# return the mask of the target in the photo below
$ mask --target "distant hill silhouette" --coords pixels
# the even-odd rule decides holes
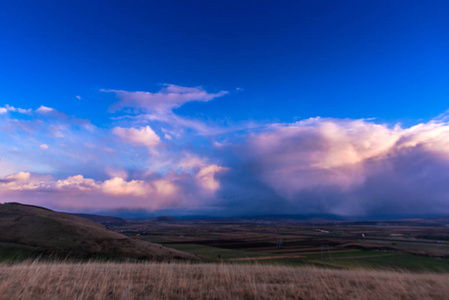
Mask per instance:
[[[161,261],[179,259],[198,259],[193,255],[156,244],[130,238],[114,231],[100,224],[81,217],[53,211],[40,207],[15,203],[0,204],[0,259],[33,257],[76,258],[84,259],[89,258],[122,259],[127,258],[156,260]]]
[[[125,219],[117,217],[107,216],[97,215],[93,214],[73,213],[69,213],[67,214],[83,218],[88,219],[95,222],[100,223],[106,226],[119,226],[124,224],[128,222]]]
[[[168,216],[161,216],[159,217],[158,217],[154,219],[152,219],[152,221],[157,222],[174,223],[177,221],[172,217]]]

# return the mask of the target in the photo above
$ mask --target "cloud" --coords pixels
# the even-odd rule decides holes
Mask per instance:
[[[172,128],[170,132],[172,135],[177,136],[181,135],[181,133],[185,132],[185,129],[190,129],[199,134],[205,136],[210,136],[234,131],[243,129],[241,128],[226,128],[213,123],[200,120],[191,119],[179,116],[171,111],[170,112],[162,113],[157,112],[150,114],[142,114],[135,116],[128,116],[130,120],[140,123],[159,122],[163,124]],[[243,126],[243,128],[247,129],[247,126]]]
[[[74,175],[76,176],[71,176],[63,180],[58,180],[55,184],[55,188],[64,190],[66,189],[82,191],[88,191],[96,189],[100,188],[99,187],[99,186],[93,179],[85,178],[81,175]]]
[[[150,126],[148,126],[141,128],[129,128],[115,127],[112,132],[116,135],[120,137],[124,141],[136,145],[143,145],[152,148],[160,143],[160,137],[154,132]]]
[[[0,180],[0,195],[2,191],[21,191],[40,190],[44,190],[50,187],[50,184],[48,180],[48,176],[43,175],[41,176],[37,176],[31,177],[31,174],[28,172],[18,172],[20,173],[10,175],[5,177]]]
[[[201,168],[201,167],[205,167],[207,165],[207,161],[206,161],[201,157],[192,153],[187,152],[182,154],[177,162],[177,166],[183,170],[187,170],[188,171]]]
[[[220,152],[226,159],[225,165],[229,166],[230,172],[221,178],[220,196],[226,199],[232,199],[236,190],[243,194],[239,202],[239,209],[244,213],[254,212],[254,200],[259,206],[259,211],[266,207],[273,213],[320,214],[334,214],[342,216],[375,217],[390,217],[449,213],[448,191],[445,183],[449,182],[449,146],[449,123],[434,120],[404,129],[399,126],[391,127],[366,120],[351,120],[313,118],[290,124],[274,124],[259,132],[249,134],[245,142],[226,147]],[[229,200],[225,207],[232,209],[233,202]],[[262,189],[268,197],[259,196]]]
[[[143,181],[141,180],[133,180],[128,182],[121,178],[116,177],[109,180],[107,180],[103,183],[101,188],[104,193],[109,194],[115,196],[139,196],[141,197],[150,194],[152,191],[152,187]]]
[[[151,112],[155,111],[161,113],[165,113],[170,111],[175,108],[179,107],[185,103],[194,101],[207,102],[213,99],[227,94],[227,91],[221,91],[217,93],[209,93],[201,87],[184,87],[171,84],[166,84],[159,92],[155,93],[139,91],[135,92],[131,92],[122,90],[100,90],[103,92],[113,92],[121,100],[112,106],[112,110],[116,111],[126,107],[138,108],[144,111]]]
[[[172,197],[176,195],[178,195],[179,190],[177,186],[169,180],[163,179],[158,180],[154,181],[154,185],[156,192],[164,197]]]
[[[192,131],[202,136],[210,136],[248,129],[256,125],[251,122],[245,124],[231,125],[228,120],[222,124],[208,120],[208,121],[177,115],[173,110],[189,102],[208,102],[214,99],[229,94],[229,92],[224,90],[214,93],[208,92],[201,87],[184,87],[171,84],[165,84],[163,88],[157,93],[145,92],[141,91],[133,92],[121,90],[100,90],[103,92],[115,93],[120,100],[109,107],[111,112],[121,112],[127,114],[113,118],[123,122],[128,121],[135,125],[160,124],[169,134],[166,139],[170,140],[174,136],[178,137],[182,135],[187,131]]]
[[[106,167],[105,170],[106,174],[111,178],[118,177],[126,180],[128,177],[128,173],[126,170],[120,169],[114,169],[110,167]]]
[[[49,113],[55,111],[53,108],[48,107],[41,105],[37,110],[36,108],[36,112],[40,114],[44,114]]]
[[[226,130],[199,120],[191,119],[177,115],[172,110],[177,108],[188,102],[207,102],[219,97],[226,95],[228,91],[220,91],[216,93],[209,93],[201,87],[184,87],[171,84],[165,84],[163,88],[157,93],[145,92],[142,91],[132,92],[121,90],[100,90],[103,92],[113,92],[121,100],[111,106],[111,112],[115,112],[129,108],[133,108],[133,114],[118,118],[123,120],[126,118],[137,123],[154,123],[158,122],[172,128],[171,135],[166,135],[166,139],[170,139],[173,135],[177,136],[181,135],[184,129],[191,129],[202,135],[211,135],[226,131]]]
[[[228,169],[214,164],[210,165],[203,168],[197,173],[196,178],[199,182],[200,186],[207,190],[214,192],[219,189],[220,185],[219,180],[218,182],[215,178],[215,174],[219,172],[222,172],[227,170]]]
[[[0,114],[4,114],[8,112],[17,112],[21,114],[31,114],[33,110],[29,109],[17,108],[13,106],[7,105],[4,106],[6,107],[0,107]]]
[[[151,210],[175,208],[182,209],[191,209],[206,206],[214,201],[214,193],[220,185],[216,174],[220,172],[218,163],[215,168],[196,176],[203,169],[211,165],[206,155],[190,155],[192,149],[181,149],[183,140],[177,140],[175,145],[166,135],[164,143],[150,125],[132,127],[116,126],[111,129],[95,127],[89,121],[70,116],[42,105],[31,115],[24,118],[17,115],[8,115],[0,120],[0,155],[2,162],[0,166],[0,175],[16,173],[0,178],[0,194],[3,201],[18,201],[65,210],[107,209],[132,208]],[[196,163],[179,163],[187,157],[196,157]],[[43,150],[50,149],[50,144],[52,152],[50,156],[44,151],[35,151],[37,147]],[[162,130],[163,134],[171,136],[177,132]],[[157,148],[158,152],[157,158],[150,150]]]
[[[52,174],[58,177],[82,173],[91,176],[98,176],[99,171],[94,171],[99,168],[104,169],[104,161],[109,159],[113,154],[110,150],[114,145],[113,139],[108,136],[110,130],[99,128],[91,124],[89,120],[81,119],[52,110],[52,113],[42,114],[33,114],[25,116],[18,114],[9,114],[0,119],[0,157],[3,162],[0,168],[0,175],[15,173],[25,171],[33,173]],[[52,150],[50,155],[45,151],[36,151],[36,149],[43,150]],[[110,166],[115,168],[116,164],[112,162]]]
[[[273,125],[265,132],[251,136],[248,140],[248,149],[259,163],[262,173],[267,183],[280,191],[287,192],[313,186],[328,184],[344,187],[349,187],[360,180],[363,173],[358,164],[368,159],[388,153],[400,137],[400,132],[388,129],[386,126],[367,122],[363,120],[341,120],[316,118],[285,125]],[[316,176],[311,176],[313,172]]]
[[[173,173],[151,178],[126,180],[119,177],[114,177],[103,181],[86,178],[82,175],[74,175],[58,180],[51,176],[47,175],[32,174],[28,172],[19,172],[19,173],[0,178],[0,195],[3,201],[17,201],[60,209],[76,211],[90,209],[143,209],[149,211],[178,208],[183,209],[190,209],[203,206],[207,201],[212,200],[210,187],[203,188],[199,185],[195,185],[196,180],[193,174],[187,174],[177,175]],[[208,177],[200,180],[213,180]],[[202,193],[206,191],[207,195]]]
[[[210,93],[201,88],[189,88],[167,85],[157,93],[114,91],[120,99],[118,108],[132,107],[138,111],[126,116],[124,112],[104,128],[98,127],[85,120],[42,106],[35,110],[7,106],[0,108],[0,176],[0,193],[2,201],[20,201],[57,208],[77,210],[130,208],[149,210],[174,209],[233,215],[240,214],[334,214],[342,216],[373,217],[412,216],[416,214],[438,215],[449,212],[449,193],[447,187],[449,180],[449,119],[446,113],[430,121],[406,128],[399,125],[379,124],[373,120],[357,119],[312,118],[292,123],[246,124],[240,126],[190,119],[176,115],[172,110],[190,101],[209,101],[226,93]]]
[[[15,181],[22,182],[29,180],[30,176],[30,173],[28,172],[19,172],[18,174],[14,174],[7,176],[6,175],[6,179],[11,181],[12,182],[17,182]]]

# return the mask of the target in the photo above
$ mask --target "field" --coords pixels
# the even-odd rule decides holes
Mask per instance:
[[[435,220],[415,220],[364,222],[346,222],[279,220],[241,220],[237,219],[213,220],[163,220],[130,221],[107,225],[112,228],[131,237],[160,244],[196,255],[209,262],[232,263],[239,262],[293,266],[316,266],[337,269],[357,269],[364,268],[382,270],[391,270],[400,269],[412,271],[420,271],[449,272],[449,228],[447,219]]]
[[[0,242],[0,299],[380,299],[443,299],[449,291],[449,220],[409,220],[385,222],[355,222],[303,221],[284,219],[216,219],[178,220],[168,217],[146,220],[133,220],[87,215],[103,225],[81,218],[34,207],[4,204],[1,225],[3,229]]]
[[[424,273],[393,272],[366,270],[337,270],[309,267],[297,267],[245,264],[215,264],[145,263],[136,264],[100,263],[86,263],[82,264],[66,263],[25,262],[18,264],[0,264],[0,298],[5,299],[444,299],[448,293],[449,278],[448,274]]]

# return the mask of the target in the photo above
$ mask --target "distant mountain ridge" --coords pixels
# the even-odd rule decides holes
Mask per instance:
[[[218,224],[227,223],[231,224],[246,223],[288,223],[292,222],[296,223],[313,224],[334,224],[357,225],[408,225],[431,226],[449,226],[449,217],[435,216],[437,217],[417,218],[380,219],[372,219],[362,220],[339,217],[335,215],[311,214],[313,215],[272,215],[223,217],[201,216],[192,216],[188,217],[178,216],[165,216],[153,217],[145,219],[137,218],[139,219],[125,219],[120,217],[77,213],[70,213],[70,214],[91,220],[112,228],[118,230],[129,225],[157,223],[220,223]]]

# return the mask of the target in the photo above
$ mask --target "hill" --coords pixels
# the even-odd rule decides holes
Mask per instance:
[[[155,218],[147,219],[125,219],[118,217],[99,215],[94,214],[74,213],[67,213],[67,214],[87,219],[104,225],[110,227],[124,227],[137,224],[138,225],[149,223],[159,222],[164,223],[176,223],[177,221],[176,219],[170,216],[160,216]]]
[[[158,217],[154,219],[151,219],[155,222],[171,223],[175,223],[176,221],[173,217],[169,216],[162,216]]]
[[[126,258],[156,260],[161,261],[179,259],[198,259],[194,255],[155,244],[131,238],[116,232],[107,227],[84,218],[57,212],[40,207],[15,203],[0,204],[0,259],[41,256],[45,257],[90,258],[121,259]]]
[[[75,213],[67,213],[67,214],[83,218],[88,219],[97,223],[99,223],[109,227],[112,226],[121,226],[127,223],[127,220],[123,219],[123,218],[107,216],[91,214]]]

